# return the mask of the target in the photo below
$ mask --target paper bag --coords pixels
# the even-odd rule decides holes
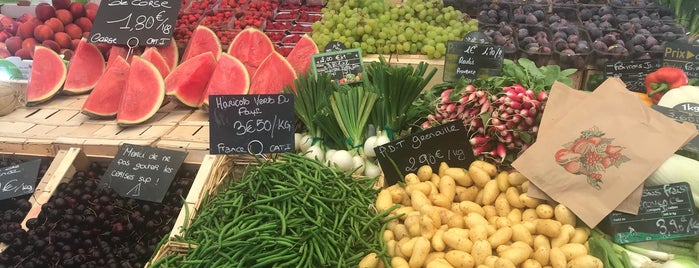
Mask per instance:
[[[529,179],[532,184],[539,188],[555,201],[565,205],[589,226],[594,227],[628,196],[642,184],[645,179],[679,148],[690,139],[697,135],[696,129],[689,125],[683,125],[650,109],[639,102],[635,94],[627,90],[624,83],[617,78],[610,78],[588,97],[583,99],[577,107],[569,107],[570,111],[554,122],[544,132],[539,134],[535,143],[513,162],[513,167]]]
[[[538,133],[539,137],[547,135],[551,126],[565,115],[569,111],[579,109],[580,102],[592,94],[587,92],[576,90],[560,82],[555,82],[550,92],[545,111],[542,117]],[[639,185],[621,204],[613,210],[636,215],[638,211],[643,190],[643,186]],[[552,200],[549,196],[534,185],[530,185],[526,194],[532,197],[544,200]],[[611,84],[613,80],[608,80]]]

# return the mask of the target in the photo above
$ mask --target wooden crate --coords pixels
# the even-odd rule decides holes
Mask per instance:
[[[203,162],[204,157],[209,154],[209,117],[208,113],[201,110],[195,110],[180,121],[167,133],[162,136],[154,145],[159,148],[185,150],[189,152],[185,162]]]

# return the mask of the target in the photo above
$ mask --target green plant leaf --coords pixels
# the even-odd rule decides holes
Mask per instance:
[[[527,143],[527,144],[532,142],[532,136],[528,133],[523,131],[517,130],[516,130],[519,136],[522,141],[522,142]],[[567,147],[569,146],[564,146]]]
[[[530,75],[540,77],[544,76],[541,71],[536,65],[534,62],[526,58],[520,58],[518,61],[519,65],[523,67],[526,72]]]
[[[561,71],[560,75],[563,76],[569,76],[573,74],[578,70],[576,69],[572,69],[573,68],[569,69],[566,69]]]

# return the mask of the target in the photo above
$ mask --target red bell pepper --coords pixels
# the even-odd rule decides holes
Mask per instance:
[[[648,75],[645,77],[646,94],[652,98],[654,104],[657,104],[664,94],[667,91],[681,86],[688,85],[688,78],[684,71],[681,69],[673,67],[662,67]]]

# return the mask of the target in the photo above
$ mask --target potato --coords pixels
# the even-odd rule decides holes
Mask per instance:
[[[442,258],[437,258],[428,262],[427,263],[426,268],[452,268],[455,267],[451,265],[446,259]]]
[[[471,255],[472,255],[476,265],[483,264],[485,261],[487,257],[492,255],[492,248],[490,243],[486,240],[475,240],[471,251]]]
[[[494,266],[494,268],[515,268],[518,266],[511,261],[505,258],[499,258],[495,261]]]
[[[566,206],[562,204],[559,204],[555,206],[554,211],[554,216],[556,220],[564,224],[569,224],[575,227],[576,226],[577,218]]]
[[[482,204],[485,205],[492,205],[497,197],[500,193],[496,180],[488,180],[483,187],[483,191]]]
[[[429,198],[432,204],[439,207],[447,208],[447,209],[451,208],[452,202],[453,202],[453,198],[454,197],[450,198],[444,194],[440,193],[436,193],[438,194],[433,194],[429,196]]]
[[[409,266],[412,268],[419,268],[423,266],[427,257],[431,250],[430,242],[427,238],[423,237],[416,237],[412,253],[409,260]]]
[[[395,184],[385,189],[387,189],[391,194],[392,200],[394,204],[402,203],[407,199],[409,199],[409,196],[404,188],[397,184]]]
[[[590,232],[589,228],[585,227],[576,227],[574,232],[570,239],[570,243],[575,243],[584,244],[588,239]]]
[[[419,191],[423,193],[423,194],[427,196],[431,193],[432,189],[430,183],[424,182],[418,182],[418,183],[407,185],[405,189],[406,193],[410,196],[415,191]]]
[[[532,250],[523,247],[519,247],[511,246],[499,254],[501,258],[504,258],[509,260],[516,265],[518,265],[522,263],[529,258],[532,253]]]
[[[407,228],[410,237],[416,237],[421,235],[420,226],[420,215],[418,211],[418,214],[411,214],[407,216],[404,222],[404,223]]]
[[[571,268],[603,268],[603,262],[599,259],[591,255],[583,255],[577,257],[573,259],[568,263],[568,267]]]
[[[522,212],[522,221],[531,221],[537,219],[538,219],[538,215],[536,214],[536,210],[533,208],[528,208],[523,211]]]
[[[453,201],[455,197],[456,191],[456,185],[455,181],[452,177],[448,176],[443,176],[440,180],[438,184],[438,186],[440,193],[446,196],[451,201]]]
[[[394,203],[393,202],[392,197],[390,191],[386,189],[382,189],[378,194],[376,200],[375,205],[378,212],[381,212],[386,210],[392,207]]]
[[[521,192],[526,193],[527,193],[529,188],[530,182],[531,181],[526,181],[524,182],[519,186],[521,190]]]
[[[525,193],[521,193],[520,195],[520,199],[524,206],[530,208],[535,208],[540,204],[542,203],[542,200],[530,197]]]
[[[428,197],[423,192],[419,191],[413,191],[411,194],[411,199],[412,207],[419,211],[422,206],[427,205],[431,205],[431,203]]]
[[[408,258],[412,255],[414,246],[416,241],[417,241],[417,237],[413,238],[404,238],[399,241],[398,242],[396,246],[397,246],[401,256]]]
[[[588,254],[588,250],[586,246],[582,244],[572,243],[571,244],[567,244],[560,246],[560,248],[564,253],[566,257],[567,261],[570,261],[576,257]]]
[[[425,183],[429,185],[430,187],[430,191],[428,195],[427,193],[428,198],[430,195],[438,194],[439,192],[439,190],[437,184],[436,184],[431,181],[427,181],[423,183]]]
[[[484,265],[491,268],[495,266],[495,263],[499,258],[500,257],[492,255],[494,256],[488,256],[485,261],[483,265]],[[479,266],[481,266],[480,264]]]
[[[446,224],[451,228],[462,228],[466,227],[465,221],[465,217],[457,213],[454,213],[452,216],[447,219]]]
[[[426,216],[432,219],[435,228],[438,228],[441,224],[442,226],[442,217],[441,215],[443,211],[448,211],[450,210],[434,206],[423,206],[420,212],[421,215]]]
[[[540,219],[537,221],[536,228],[536,232],[539,234],[543,234],[549,237],[550,238],[554,238],[560,235],[561,231],[561,226],[563,225],[559,222],[551,219]]]
[[[439,176],[443,176],[445,175],[445,171],[449,168],[449,165],[445,162],[441,162],[438,169],[438,174]]]
[[[453,178],[457,185],[465,187],[468,187],[473,185],[473,181],[468,173],[468,171],[462,168],[447,168],[444,173],[443,176],[449,176]]]
[[[418,176],[414,173],[410,173],[406,174],[404,179],[407,186],[408,185],[412,185],[420,182],[420,180]]]
[[[537,261],[533,259],[528,259],[524,261],[521,266],[523,268],[542,268],[542,265]]]
[[[512,240],[515,241],[520,241],[530,245],[533,245],[534,240],[532,235],[529,231],[525,226],[524,224],[518,223],[520,224],[515,224],[511,227],[513,231]]]
[[[519,196],[521,194],[517,188],[512,186],[507,188],[505,192],[505,196],[509,203],[511,207],[518,208],[523,208],[525,207],[523,203],[521,201]]]
[[[473,184],[478,187],[483,188],[486,184],[487,182],[491,180],[490,176],[486,171],[481,168],[477,166],[471,165],[468,170],[469,177],[473,180]]]
[[[488,221],[487,220],[483,215],[473,212],[468,212],[465,217],[464,215],[464,220],[467,227],[469,228],[473,228],[474,226],[481,225],[488,225]]]
[[[392,230],[386,229],[383,234],[382,237],[382,241],[386,242],[391,240],[395,240],[395,236]]]
[[[563,224],[561,227],[560,235],[551,239],[551,246],[554,247],[559,247],[563,245],[568,244],[570,241],[570,237],[574,234],[575,230],[575,228],[568,224]]]
[[[497,229],[501,228],[505,226],[512,226],[512,222],[509,218],[505,217],[497,217],[494,224]]]
[[[485,216],[485,211],[482,206],[472,201],[462,201],[459,203],[459,207],[462,214],[465,215],[472,212],[476,213],[482,216]]]
[[[497,211],[494,205],[485,205],[482,207],[485,213],[484,217],[487,219],[497,216]]]
[[[505,171],[502,171],[496,175],[495,179],[497,182],[498,188],[501,192],[505,192],[510,186],[509,181],[509,173]]]
[[[461,202],[462,201],[475,201],[477,196],[480,191],[478,187],[474,185],[475,186],[465,187],[462,189],[457,189],[457,201]]]
[[[441,180],[441,176],[440,176],[437,174],[433,173],[431,176],[430,181],[431,182],[436,185],[440,185],[439,184]]]
[[[431,239],[431,244],[433,249],[436,251],[440,252],[445,250],[446,249],[446,245],[443,239],[443,236],[445,232],[445,230],[441,229],[437,229]]]
[[[534,250],[533,257],[536,261],[542,265],[549,265],[549,257],[551,248],[549,243],[549,239],[543,235],[538,235],[534,237]]]
[[[472,268],[475,264],[473,256],[466,251],[458,250],[450,250],[445,254],[445,258],[449,264],[456,268]]]
[[[536,232],[536,227],[539,220],[540,219],[534,219],[536,220],[528,221],[522,221],[521,223],[528,229],[530,233],[535,234]]]
[[[431,166],[427,165],[422,165],[424,166],[420,166],[417,171],[417,176],[420,181],[427,181],[431,179],[433,172]]]
[[[449,228],[451,229],[446,230],[443,236],[443,240],[447,246],[453,249],[461,250],[466,252],[470,252],[474,243],[469,239],[468,240],[469,234],[469,229],[453,228]]]
[[[511,207],[504,194],[499,194],[494,203],[494,206],[496,210],[498,216],[506,217],[511,211]]]
[[[403,220],[404,220],[410,212],[412,212],[416,210],[411,206],[403,206],[396,209],[389,214],[394,215],[396,215],[405,214],[399,218]]]
[[[479,240],[483,240],[487,239],[488,235],[487,227],[484,225],[478,225],[471,228],[470,227],[469,234],[469,239],[475,243],[475,242]]]
[[[549,219],[553,218],[554,214],[554,209],[551,205],[547,204],[538,204],[540,205],[536,206],[535,211],[537,215],[538,218],[545,219]]]
[[[485,171],[488,175],[490,177],[497,175],[497,168],[493,164],[480,160],[476,160],[471,163],[469,167],[469,171],[472,167],[477,167]]]
[[[411,237],[409,232],[408,229],[405,224],[397,224],[393,230],[394,234],[396,240],[399,241],[402,239],[407,237],[407,238]]]
[[[508,212],[507,218],[514,224],[515,223],[518,223],[522,221],[522,210],[518,209],[512,209],[509,214]]]
[[[429,263],[434,261],[437,259],[444,259],[445,253],[443,252],[430,252],[425,260],[426,266],[427,264],[429,267]]]
[[[559,248],[551,248],[550,252],[549,253],[549,261],[552,267],[555,268],[566,268],[567,262],[565,255],[565,253]]]
[[[519,186],[526,181],[528,181],[528,179],[518,172],[513,172],[508,175],[508,181],[510,185],[515,186]]]
[[[512,237],[513,233],[513,231],[511,227],[501,227],[503,228],[498,229],[491,235],[487,239],[491,246],[492,247],[498,247],[496,246],[502,245],[508,242],[509,242]]]
[[[411,268],[407,260],[406,262],[406,259],[399,257],[393,257],[391,260],[391,267],[396,268]]]
[[[396,249],[398,249],[396,240],[391,240],[387,242],[386,243],[387,250],[390,256],[397,256],[398,254]]]
[[[358,267],[361,268],[377,268],[379,263],[378,255],[375,253],[369,253],[360,261]]]
[[[420,235],[430,240],[435,233],[438,225],[436,227],[434,221],[427,215],[424,214],[420,217],[419,226]]]

